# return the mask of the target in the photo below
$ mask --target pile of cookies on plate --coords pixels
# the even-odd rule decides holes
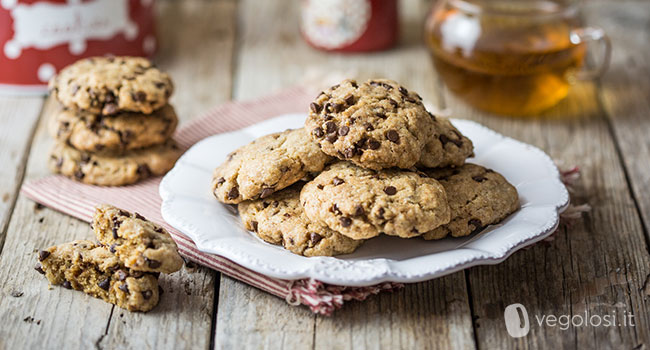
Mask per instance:
[[[35,269],[46,276],[52,285],[61,285],[65,288],[79,290],[130,311],[148,311],[157,305],[162,291],[158,284],[159,273],[172,273],[177,271],[183,266],[183,260],[178,253],[176,245],[167,231],[163,228],[147,220],[137,213],[133,213],[108,205],[101,205],[97,207],[91,224],[99,244],[89,240],[79,240],[54,246],[38,252],[38,264]]]
[[[172,137],[178,122],[174,109],[167,102],[173,91],[173,85],[169,76],[152,65],[148,59],[137,57],[94,57],[81,60],[65,68],[50,81],[50,90],[60,105],[51,117],[49,127],[50,134],[56,141],[50,155],[49,164],[51,170],[87,184],[107,186],[117,186],[131,184],[149,177],[164,174],[173,166],[181,152]]]
[[[478,232],[488,225],[497,223],[519,208],[518,192],[504,177],[492,170],[464,161],[473,155],[473,143],[444,118],[437,117],[427,111],[420,96],[393,81],[376,79],[361,83],[354,80],[346,80],[320,93],[309,107],[309,114],[303,128],[266,135],[232,152],[223,163],[215,169],[211,186],[214,196],[223,203],[236,204],[244,226],[269,243],[280,245],[293,253],[308,256],[329,256],[351,253],[366,240],[383,234],[405,238],[421,237],[426,240],[465,236]]]

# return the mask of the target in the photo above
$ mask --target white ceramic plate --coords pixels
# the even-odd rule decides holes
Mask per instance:
[[[522,208],[501,223],[472,236],[431,241],[383,236],[369,240],[352,254],[335,257],[304,257],[293,254],[279,247],[264,242],[243,228],[233,206],[220,204],[211,194],[210,183],[213,169],[223,162],[228,153],[254,139],[272,132],[301,127],[306,116],[301,114],[281,116],[234,132],[212,136],[197,143],[185,153],[161,182],[160,191],[163,200],[162,215],[169,224],[189,236],[201,251],[220,255],[262,274],[285,279],[313,278],[331,284],[351,286],[366,286],[386,281],[415,282],[436,278],[475,265],[500,263],[515,251],[540,240],[551,234],[559,224],[559,215],[569,204],[569,194],[559,178],[559,173],[549,156],[536,147],[505,137],[477,123],[464,120],[452,120],[454,125],[474,142],[476,156],[471,162],[490,168],[504,175],[518,189]]]

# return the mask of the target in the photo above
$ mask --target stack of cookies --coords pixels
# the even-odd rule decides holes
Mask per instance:
[[[223,203],[236,204],[244,226],[267,242],[280,245],[294,253],[306,256],[350,254],[366,240],[381,235],[409,238],[440,239],[448,236],[459,237],[481,231],[485,226],[497,223],[519,208],[517,190],[498,173],[474,164],[466,164],[465,160],[473,155],[473,143],[444,118],[436,117],[426,110],[419,95],[390,80],[371,80],[364,83],[346,80],[321,93],[310,105],[305,127],[264,136],[232,152],[224,163],[215,169],[212,184],[212,193]]]
[[[109,205],[102,205],[97,208],[92,224],[98,243],[87,240],[79,240],[55,246],[38,252],[39,263],[36,267],[37,271],[45,275],[51,284],[60,285],[68,289],[79,290],[130,311],[148,311],[157,305],[162,290],[158,284],[159,273],[173,273],[181,268],[183,261],[177,251],[177,247],[169,234],[161,227],[147,220],[137,213],[133,214]]]
[[[60,105],[50,119],[49,130],[56,142],[51,152],[49,163],[51,170],[87,184],[110,186],[128,185],[151,176],[161,175],[171,169],[181,152],[171,137],[175,130],[178,122],[174,109],[167,102],[174,88],[169,76],[156,68],[147,59],[138,57],[96,57],[81,60],[65,68],[50,81],[50,90]]]

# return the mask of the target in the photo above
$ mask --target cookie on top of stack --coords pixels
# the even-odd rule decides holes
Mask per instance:
[[[131,213],[109,205],[99,205],[96,210],[91,226],[95,233],[98,243],[88,240],[79,240],[55,246],[39,251],[38,256],[39,263],[35,268],[39,273],[44,274],[52,285],[61,285],[65,288],[79,290],[130,311],[150,311],[158,302],[162,290],[158,285],[159,273],[174,273],[182,267],[183,261],[177,250],[176,245],[167,231],[136,213]]]
[[[165,174],[173,165],[181,153],[172,137],[178,122],[174,109],[167,102],[173,91],[173,85],[169,76],[152,65],[149,60],[139,57],[94,57],[81,60],[65,68],[49,82],[50,90],[60,105],[51,117],[49,125],[50,134],[56,141],[51,153],[49,163],[51,170],[87,184],[107,186],[118,186],[131,184],[149,177]]]
[[[473,155],[473,143],[452,125],[448,119],[437,117],[426,110],[419,95],[391,80],[375,79],[362,83],[346,80],[320,93],[310,105],[305,127],[264,136],[232,152],[223,164],[214,170],[211,191],[220,202],[238,205],[238,210],[245,227],[267,242],[280,245],[294,253],[306,256],[328,256],[351,253],[366,240],[383,234],[405,238],[422,237],[427,240],[464,236],[481,231],[485,226],[497,223],[519,208],[518,193],[499,173],[464,161]]]

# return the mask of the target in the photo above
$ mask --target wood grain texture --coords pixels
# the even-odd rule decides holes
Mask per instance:
[[[26,158],[34,127],[39,116],[44,101],[42,97],[0,97],[0,142],[0,178],[0,252],[1,252],[10,215],[15,204],[18,192],[24,173]]]
[[[92,232],[87,224],[48,209],[36,209],[34,203],[20,195],[7,232],[6,249],[0,258],[0,282],[0,316],[6,326],[0,327],[0,348],[68,348],[72,349],[105,348],[149,348],[174,349],[194,347],[209,348],[217,273],[203,268],[184,269],[174,274],[161,277],[161,285],[165,291],[158,306],[152,312],[145,314],[128,312],[78,292],[55,286],[50,291],[46,279],[33,270],[36,249],[80,238],[92,238]],[[177,92],[172,99],[182,123],[196,116],[198,112],[228,99],[230,95],[231,59],[235,23],[233,19],[236,5],[233,1],[188,1],[158,1],[161,54],[166,58],[157,62],[162,69],[169,70],[175,79]],[[48,175],[46,160],[51,141],[45,130],[46,117],[42,117],[35,135],[30,154],[26,177],[32,179]],[[47,116],[54,103],[50,100],[42,115]],[[202,97],[196,99],[190,90],[205,93]]]
[[[373,348],[411,349],[416,348],[475,348],[464,274],[460,272],[434,281],[409,285],[403,290],[392,294],[386,293],[371,297],[362,303],[350,302],[331,317],[316,317],[307,310],[290,306],[283,301],[226,277],[221,279],[216,338],[216,348],[227,349],[235,345],[247,348],[316,348],[320,349]],[[430,4],[419,1],[402,2],[402,22],[400,43],[394,50],[371,54],[325,54],[308,46],[300,36],[298,30],[299,9],[294,2],[267,2],[245,1],[240,4],[241,33],[237,36],[240,49],[237,55],[234,95],[236,99],[254,98],[282,88],[313,79],[332,85],[331,77],[365,79],[379,77],[394,79],[417,91],[431,104],[439,103],[428,52],[421,44],[422,19]]]
[[[563,164],[581,166],[582,177],[571,197],[575,204],[588,203],[593,209],[569,227],[560,228],[552,242],[538,244],[529,249],[517,252],[504,262],[494,266],[476,267],[468,270],[478,348],[633,348],[647,344],[650,334],[650,323],[647,300],[644,284],[650,269],[650,262],[640,219],[633,199],[630,195],[624,172],[604,113],[597,101],[598,92],[593,83],[581,83],[573,88],[568,98],[539,118],[528,120],[494,116],[471,109],[446,90],[445,103],[454,116],[476,120],[495,130],[541,148]],[[636,327],[616,326],[612,327],[572,326],[565,330],[560,327],[538,326],[536,317],[547,315],[584,315],[586,311],[589,316],[619,314],[619,322],[625,313],[633,313]],[[521,303],[527,308],[531,324],[531,332],[526,338],[514,339],[508,335],[504,326],[503,312],[506,306],[513,303]]]

